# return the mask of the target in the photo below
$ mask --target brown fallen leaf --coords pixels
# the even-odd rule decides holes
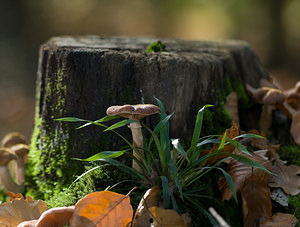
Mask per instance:
[[[261,223],[259,226],[260,227],[291,227],[295,226],[298,222],[297,218],[293,215],[292,214],[280,213],[276,213],[270,218],[269,218]]]
[[[154,227],[189,227],[191,224],[191,220],[187,214],[183,214],[181,217],[175,210],[169,209],[165,209],[158,207],[155,206],[149,209],[150,213],[151,211],[151,216],[153,219],[153,221]]]
[[[239,129],[239,117],[238,104],[238,100],[237,93],[236,92],[232,92],[226,97],[226,101],[224,106],[226,111],[228,112],[234,122],[237,124],[237,125]]]
[[[292,121],[291,125],[290,132],[293,138],[295,143],[298,143],[296,144],[300,145],[300,111],[295,112],[292,116]]]
[[[85,226],[95,227],[110,226],[129,226],[131,222],[133,214],[133,210],[130,204],[130,199],[128,195],[124,195],[108,191],[102,191],[100,192],[96,192],[89,194],[77,202],[75,206],[75,210],[73,215],[70,221],[70,227]]]
[[[235,137],[239,136],[239,129],[237,125],[233,120],[231,128],[227,129],[226,132],[226,138],[230,139],[234,139]],[[226,155],[221,153],[217,156],[212,157],[206,162],[209,163],[216,162],[224,158],[229,157]],[[215,143],[208,153],[205,151],[200,152],[203,153],[200,155],[205,155],[209,153],[209,154],[213,153],[217,151],[220,145],[221,144]],[[232,153],[235,149],[235,147],[231,144],[229,144],[224,146],[223,151],[224,152],[228,153]],[[220,140],[223,138],[219,138]],[[235,140],[238,141],[238,140],[239,139]]]
[[[267,185],[269,177],[269,174],[268,174],[262,170],[257,170],[256,173],[249,177],[245,180],[245,184],[241,191],[242,204],[243,212],[243,219],[244,227],[248,227],[259,226],[260,221],[271,216],[272,214],[272,206],[270,196],[271,193],[269,188]]]
[[[159,195],[161,190],[160,189],[158,186],[154,186],[145,193],[142,198],[135,213],[132,226],[135,227],[139,227],[150,226],[151,222],[150,221],[151,217],[150,215],[149,208],[153,207],[154,206],[159,206]]]
[[[257,173],[258,169],[244,164],[234,159],[231,159],[231,160],[227,167],[227,171],[231,176],[233,180],[235,189],[237,193],[241,192],[245,184],[246,179],[256,174],[260,174],[260,172]],[[252,160],[256,161],[262,165],[267,169],[270,171],[271,169],[271,162],[264,157],[254,152],[252,155],[252,157],[241,152],[236,149],[235,152],[237,154],[248,158]],[[222,199],[225,200],[229,200],[233,198],[233,195],[225,178],[226,177],[221,177],[219,180],[218,185],[219,189],[222,193]],[[263,177],[267,177],[270,175],[267,175]]]
[[[277,175],[272,175],[268,184],[271,187],[277,188],[278,187],[282,188],[285,193],[288,194],[293,195],[297,195],[300,191],[299,186],[300,188],[300,177],[296,174],[300,174],[300,167],[296,165],[294,165],[286,166],[284,162],[282,160],[276,159],[275,165],[273,167],[271,171]]]

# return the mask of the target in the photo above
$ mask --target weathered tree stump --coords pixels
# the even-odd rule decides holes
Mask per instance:
[[[163,39],[159,40],[165,45],[165,51],[145,54],[146,46],[157,40],[152,38],[104,38],[90,37],[58,37],[50,39],[47,43],[41,46],[40,51],[37,85],[37,97],[35,127],[33,136],[30,163],[34,170],[31,174],[32,179],[38,183],[40,190],[47,190],[53,182],[69,183],[74,180],[74,176],[83,173],[82,163],[72,160],[73,157],[82,158],[88,157],[97,152],[120,145],[111,134],[102,133],[103,128],[92,126],[78,130],[74,129],[80,124],[76,124],[54,121],[58,118],[74,116],[80,118],[94,120],[104,116],[107,108],[112,105],[135,104],[143,102],[156,104],[154,96],[160,99],[164,103],[167,114],[176,111],[171,121],[171,134],[173,138],[189,138],[192,133],[196,114],[200,107],[207,103],[220,105],[220,94],[224,95],[231,89],[241,91],[246,82],[257,88],[260,78],[267,78],[267,74],[262,67],[256,55],[247,43],[240,41],[206,42],[198,41],[187,41],[172,39]]]

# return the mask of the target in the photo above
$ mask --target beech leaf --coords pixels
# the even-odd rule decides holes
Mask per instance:
[[[266,173],[262,175],[261,171],[259,171],[260,169],[249,166],[242,163],[234,159],[231,159],[231,160],[227,167],[227,171],[231,176],[233,180],[235,189],[237,193],[241,192],[242,189],[245,184],[246,179],[251,176],[256,174],[260,174],[264,177],[266,178],[266,182],[268,182],[270,175]],[[271,162],[260,155],[254,152],[251,156],[245,154],[241,152],[237,151],[236,154],[250,159],[257,162],[263,166],[268,170],[271,170]],[[225,178],[223,177],[219,179],[218,185],[219,189],[222,193],[223,200],[229,200],[233,198],[233,195],[227,182]]]
[[[224,107],[231,117],[234,122],[238,125],[239,125],[239,117],[238,104],[238,100],[237,93],[233,91],[226,97],[226,101]]]
[[[149,209],[150,208],[154,206],[158,206],[159,204],[159,195],[161,191],[159,187],[157,186],[155,186],[150,189],[146,191],[141,200],[136,211],[133,221],[133,227],[139,227],[150,226],[151,224],[150,220],[151,218],[150,214]]]
[[[93,226],[97,227],[104,226],[129,226],[131,222],[133,214],[133,210],[130,204],[130,199],[128,195],[124,195],[108,191],[103,191],[99,192],[96,192],[89,194],[77,202],[75,206],[75,210],[73,215],[70,221],[70,227],[81,226]]]
[[[300,188],[300,177],[296,174],[300,174],[300,167],[296,165],[294,165],[286,166],[282,160],[276,159],[275,166],[274,164],[272,172],[276,174],[271,177],[268,185],[271,187],[275,187],[275,188],[279,187],[283,189],[283,191],[287,194],[294,195],[292,196],[297,195],[300,191],[299,186]]]
[[[276,213],[270,218],[269,218],[261,223],[259,227],[291,227],[295,226],[298,222],[297,218],[293,215],[292,214],[280,213]]]
[[[189,227],[191,224],[191,220],[189,216],[190,215],[184,214],[181,217],[175,210],[169,209],[165,209],[155,206],[149,209],[150,213],[151,211],[151,216],[153,219],[153,226],[156,227]]]
[[[245,180],[245,184],[241,192],[242,201],[243,215],[243,219],[244,227],[248,227],[259,226],[260,220],[263,218],[269,218],[272,214],[272,206],[270,196],[271,195],[270,190],[267,184],[269,178],[264,176],[268,174],[262,170],[257,170],[256,174],[250,176]]]

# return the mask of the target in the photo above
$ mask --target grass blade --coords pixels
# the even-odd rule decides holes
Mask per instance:
[[[268,170],[262,165],[256,161],[255,161],[243,156],[231,153],[225,153],[224,151],[224,155],[225,154],[244,164],[246,165],[260,169],[261,169],[267,173],[270,174],[275,175],[272,173]]]
[[[217,167],[215,168],[219,170],[223,173],[223,174],[226,180],[233,195],[234,199],[238,205],[238,201],[235,188],[234,185],[233,179],[232,179],[231,175],[227,173],[224,169]]]
[[[211,107],[214,105],[206,105],[200,109],[197,114],[194,130],[192,138],[191,145],[190,149],[193,150],[196,146],[200,137],[200,132],[201,134],[203,120],[204,112],[205,108]]]
[[[168,183],[169,183],[167,177],[165,176],[160,176],[162,185],[163,199],[163,204],[165,209],[168,209],[170,206],[170,191]]]
[[[123,120],[112,125],[106,129],[105,128],[104,132],[116,129],[124,126],[128,124],[136,122],[136,121],[130,119],[127,119]]]
[[[55,121],[59,121],[72,122],[85,122],[86,120],[74,117],[65,117],[63,118],[55,119]]]
[[[172,144],[175,149],[189,162],[189,158],[188,160],[187,154],[180,144],[179,141],[179,139],[172,139]]]
[[[103,151],[96,154],[88,158],[84,159],[80,159],[74,158],[75,160],[86,161],[96,161],[101,159],[110,158],[117,158],[124,154],[124,153],[128,151],[128,148],[127,150],[115,151]]]

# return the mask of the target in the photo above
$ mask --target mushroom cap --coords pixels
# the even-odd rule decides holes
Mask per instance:
[[[144,117],[154,114],[159,113],[161,113],[161,111],[159,107],[155,105],[151,104],[145,104],[131,105],[125,104],[127,105],[117,106],[112,106],[108,108],[106,112],[107,114],[108,115],[113,116],[117,115],[122,117],[131,119],[135,120],[139,120]]]
[[[17,156],[11,151],[7,148],[0,148],[0,166],[5,166],[12,160],[17,159]]]
[[[35,226],[38,227],[47,227],[56,226],[60,227],[64,226],[69,223],[69,221],[71,218],[74,212],[75,208],[75,206],[70,206],[68,207],[60,207],[52,208],[48,210],[43,213],[42,214],[38,220]]]
[[[11,147],[10,148],[11,151],[19,157],[26,156],[24,155],[28,154],[30,149],[28,145],[24,144],[18,144],[14,145]]]
[[[27,144],[27,141],[25,136],[17,132],[10,132],[12,133],[8,133],[2,140],[1,143],[2,147],[10,147],[16,144]]]
[[[270,88],[270,89],[263,98],[262,103],[268,105],[272,105],[281,104],[285,101],[286,97],[282,92],[282,91],[278,89],[274,89]]]

